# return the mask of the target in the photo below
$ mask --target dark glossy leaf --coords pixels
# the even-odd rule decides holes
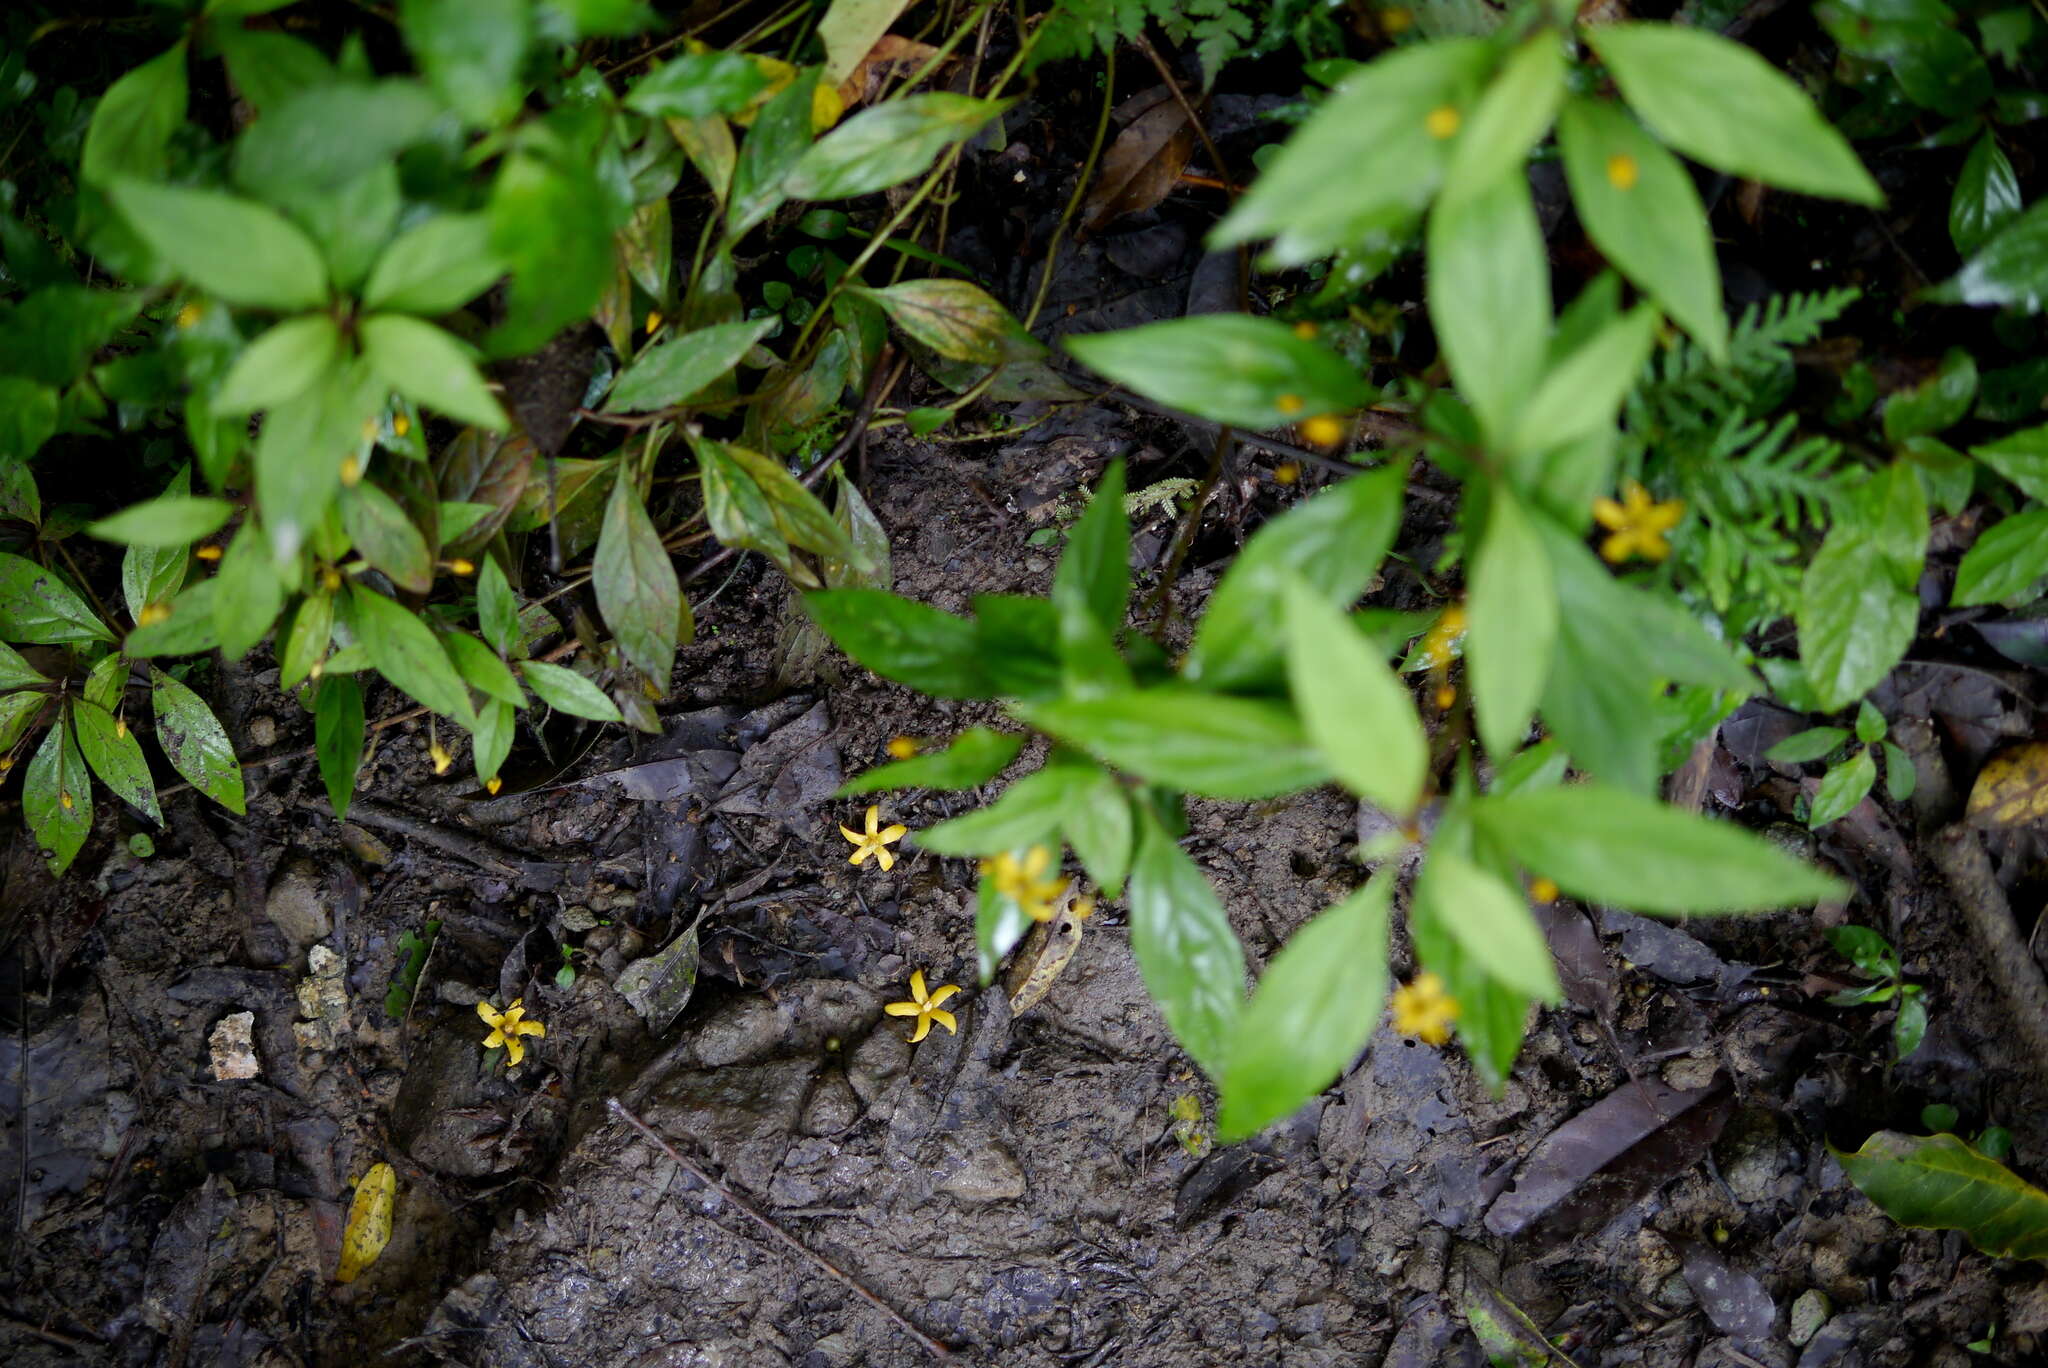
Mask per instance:
[[[61,708],[24,772],[21,795],[23,816],[54,876],[61,876],[76,857],[90,833],[92,822],[91,781],[69,725],[69,708]]]
[[[0,692],[51,682],[44,674],[37,670],[17,651],[12,647],[0,641]]]
[[[842,525],[817,497],[777,461],[740,446],[723,446],[722,453],[760,493],[778,536],[789,544],[838,561],[861,573],[873,568],[866,552],[857,548]],[[693,444],[700,454],[713,443],[700,441]]]
[[[1901,442],[1913,437],[1941,432],[1967,415],[1976,397],[1979,377],[1974,359],[1962,348],[1950,348],[1936,374],[1913,388],[1889,396],[1882,415],[1885,434],[1888,441]]]
[[[365,736],[365,712],[361,686],[350,676],[329,674],[320,680],[314,700],[316,751],[321,778],[337,820],[345,817],[354,792],[356,775],[362,759]]]
[[[740,148],[729,191],[726,236],[734,241],[767,218],[787,197],[786,180],[811,143],[813,127],[813,98],[819,75],[817,68],[807,68],[760,109]]]
[[[640,412],[681,405],[733,371],[752,346],[781,323],[777,316],[741,322],[715,325],[662,342],[642,352],[618,379],[604,406],[609,412]]]
[[[486,557],[478,576],[478,623],[483,636],[500,654],[509,658],[522,654],[523,643],[518,624],[519,607],[517,598],[495,557]]]
[[[1009,361],[1013,340],[1022,327],[1003,306],[979,286],[963,280],[927,279],[910,281],[883,289],[854,288],[851,293],[880,307],[904,334],[944,357],[985,366]]]
[[[1986,445],[1971,448],[1970,455],[1987,465],[2033,499],[2048,503],[2048,424],[2013,433]]]
[[[2023,201],[2016,173],[1994,134],[1987,130],[1975,143],[1964,164],[1951,197],[1949,212],[1949,234],[1959,254],[1968,257],[2022,211]]]
[[[70,713],[76,732],[77,745],[85,761],[108,789],[160,826],[163,822],[148,764],[136,736],[104,706],[79,699],[71,704]]]
[[[244,776],[227,736],[211,709],[189,688],[157,668],[150,669],[157,740],[173,767],[193,787],[239,816],[245,812]]]
[[[1140,814],[1137,850],[1130,875],[1127,895],[1132,946],[1147,989],[1183,1048],[1213,1078],[1225,1077],[1245,1006],[1243,950],[1208,879],[1148,810]]]
[[[1387,952],[1393,879],[1384,873],[1298,930],[1267,966],[1247,1007],[1238,1018],[1221,1077],[1220,1139],[1243,1138],[1288,1115],[1337,1080],[1367,1042],[1383,1011],[1387,990]]]
[[[966,729],[945,749],[880,766],[847,781],[832,795],[836,798],[906,788],[952,791],[971,789],[990,781],[1016,758],[1026,738],[1022,734],[997,732],[984,726]]]
[[[688,120],[704,119],[741,112],[766,85],[768,78],[759,65],[745,54],[729,52],[690,53],[661,64],[634,83],[624,100],[627,107],[645,114]]]
[[[592,580],[602,617],[617,641],[622,654],[660,689],[666,690],[676,649],[691,633],[683,624],[687,606],[671,559],[639,496],[621,469],[610,496],[592,570]]]
[[[1825,773],[1814,795],[1808,817],[1808,827],[1816,830],[1848,814],[1867,796],[1876,779],[1876,763],[1867,748],[1859,748],[1853,756]]]
[[[1958,274],[1925,294],[1934,301],[1986,306],[2015,307],[2033,315],[2048,307],[2048,197],[2043,197],[1999,228],[1965,264]]]
[[[77,592],[52,572],[23,557],[0,552],[0,638],[10,642],[42,644],[114,640],[114,634]]]
[[[1139,689],[1097,698],[1051,700],[1013,705],[1013,711],[1029,724],[1136,776],[1187,791],[1222,798],[1265,798],[1327,782],[1332,775],[1288,707],[1259,700],[1205,694],[1180,688]]]

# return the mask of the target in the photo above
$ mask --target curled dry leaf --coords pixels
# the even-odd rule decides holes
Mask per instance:
[[[1981,827],[2014,827],[2048,822],[2048,743],[2032,742],[2006,748],[1987,761],[1974,783],[1966,810],[1969,824]]]
[[[1171,192],[1192,155],[1196,137],[1185,107],[1162,85],[1130,98],[1121,109],[1130,120],[1103,155],[1083,209],[1083,230],[1094,233],[1122,216],[1156,207]]]
[[[878,96],[889,81],[910,75],[938,53],[936,46],[885,33],[837,88],[847,109],[870,103]]]
[[[394,1169],[387,1162],[373,1164],[357,1185],[343,1237],[341,1254],[335,1277],[336,1282],[349,1283],[380,1256],[391,1237],[396,1184]]]
[[[1056,902],[1050,919],[1035,924],[1016,952],[1005,975],[1004,988],[1013,1017],[1022,1014],[1041,1001],[1080,944],[1084,923],[1074,910],[1079,885],[1071,882]]]
[[[1650,1079],[1627,1083],[1551,1132],[1521,1164],[1511,1187],[1494,1202],[1484,1221],[1490,1232],[1507,1238],[1530,1230],[1561,1237],[1597,1229],[1631,1204],[1697,1162],[1720,1133],[1734,1102],[1726,1077],[1719,1074],[1705,1089],[1679,1090]]]

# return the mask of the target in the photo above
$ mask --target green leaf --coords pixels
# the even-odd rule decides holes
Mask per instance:
[[[1909,463],[1897,462],[1872,476],[1849,512],[1838,520],[1804,575],[1797,619],[1804,670],[1822,709],[1841,708],[1862,697],[1892,670],[1912,642],[1920,613],[1917,589],[1929,528],[1925,489]]]
[[[728,197],[726,240],[736,240],[769,216],[787,197],[785,181],[811,143],[813,128],[813,97],[818,78],[817,68],[807,68],[760,109],[739,150]]]
[[[278,106],[300,90],[332,81],[337,77],[333,65],[318,48],[303,40],[271,29],[252,29],[233,24],[209,24],[207,33],[218,45],[236,90],[259,113]]]
[[[817,36],[827,55],[823,73],[824,82],[835,86],[846,82],[908,5],[906,0],[832,0],[817,27]]]
[[[477,777],[487,784],[498,775],[505,760],[509,755],[516,731],[516,712],[508,702],[487,701],[479,710],[477,724],[472,730],[472,757]]]
[[[1324,344],[1297,336],[1292,329],[1276,320],[1231,313],[1218,313],[1154,323],[1116,332],[1067,337],[1063,344],[1072,355],[1108,378],[1160,403],[1213,421],[1253,429],[1275,428],[1308,416],[1357,408],[1375,398],[1356,368]]]
[[[1816,830],[1846,815],[1861,803],[1876,780],[1876,764],[1868,749],[1859,749],[1852,757],[1828,770],[1823,777],[1813,798],[1807,822],[1808,827]]]
[[[473,126],[490,128],[510,120],[518,110],[523,92],[518,79],[531,36],[531,0],[400,0],[399,16],[406,43],[435,90]]]
[[[31,690],[0,694],[0,752],[10,752],[42,714],[48,699],[46,695]]]
[[[485,556],[478,577],[478,624],[483,637],[503,656],[512,657],[522,654],[522,640],[518,625],[519,607],[517,598],[495,557]]]
[[[1611,430],[1623,399],[1640,374],[1652,348],[1659,315],[1645,304],[1608,324],[1550,368],[1518,416],[1510,445],[1519,452],[1536,453]]]
[[[314,701],[316,756],[322,780],[337,820],[345,818],[355,787],[356,776],[363,756],[366,724],[363,695],[359,683],[349,675],[330,674],[320,679]]]
[[[973,136],[982,126],[1002,112],[1007,103],[940,91],[910,95],[862,110],[825,135],[801,155],[785,183],[786,194],[799,199],[818,201],[848,198],[889,188],[924,172],[941,153]]]
[[[188,99],[186,40],[180,39],[169,50],[121,75],[100,98],[85,135],[80,171],[85,180],[102,186],[124,176],[156,178],[166,173],[168,144],[185,119]]]
[[[977,881],[977,906],[975,934],[979,980],[985,985],[991,983],[1004,958],[1030,933],[1035,921],[1016,898],[998,890],[995,880],[984,872]],[[1024,852],[1012,852],[1019,859],[1024,858]]]
[[[1883,195],[1842,136],[1818,112],[1797,85],[1752,50],[1705,31],[1665,24],[1629,22],[1585,27],[1581,31],[1613,75],[1627,101],[1663,140],[1679,151],[1718,170],[1804,193],[1871,205],[1883,203]]]
[[[803,603],[815,623],[856,662],[880,675],[938,698],[981,699],[993,697],[996,692],[981,662],[980,635],[972,622],[882,590],[851,588],[805,593]]]
[[[853,286],[848,293],[879,306],[906,335],[948,359],[993,366],[1009,359],[1008,347],[1021,328],[1012,315],[982,288],[964,280],[922,278],[881,289]]]
[[[1990,444],[1971,448],[1970,455],[1988,466],[2034,500],[2048,503],[2048,424],[2010,434]]]
[[[1129,519],[1124,507],[1125,479],[1123,462],[1117,459],[1109,465],[1081,517],[1074,523],[1055,573],[1052,597],[1055,607],[1089,617],[1111,640],[1123,630],[1130,592]]]
[[[59,411],[59,395],[55,389],[18,375],[0,375],[0,461],[21,463],[29,461],[56,431]]]
[[[506,157],[495,182],[489,207],[491,252],[512,275],[505,319],[489,338],[489,349],[501,356],[535,351],[562,328],[588,317],[614,279],[613,227],[606,210],[606,195],[589,164],[547,160],[529,152]]]
[[[435,317],[457,309],[488,289],[506,271],[505,263],[492,246],[492,222],[485,214],[442,214],[422,222],[399,236],[379,255],[364,286],[363,308]]]
[[[973,600],[979,663],[990,695],[1031,699],[1058,696],[1068,682],[1060,648],[1062,626],[1060,613],[1047,598],[1001,594],[979,594]]]
[[[335,612],[333,594],[323,590],[304,597],[297,606],[279,652],[279,686],[289,691],[311,676],[314,667],[324,659],[331,641]]]
[[[1559,628],[1559,597],[1555,573],[1542,540],[1526,512],[1504,486],[1494,486],[1485,532],[1472,561],[1468,602],[1469,624],[1465,655],[1480,736],[1488,752],[1498,762],[1519,750],[1549,676]]]
[[[1843,885],[1749,832],[1610,787],[1587,784],[1482,798],[1471,806],[1476,827],[1533,875],[1549,877],[1572,897],[1643,911],[1679,914],[1733,913],[1802,905],[1844,896]]]
[[[218,192],[154,184],[123,178],[109,186],[112,198],[137,234],[181,277],[232,304],[285,311],[308,310],[324,304],[327,294],[327,272],[316,245],[298,228],[268,207]]]
[[[129,668],[118,652],[110,652],[92,666],[79,695],[85,700],[111,712],[119,707],[127,684]]]
[[[385,574],[399,589],[424,595],[433,587],[433,560],[425,539],[394,498],[366,480],[342,491],[341,508],[344,526],[356,550],[368,564]]]
[[[0,642],[0,691],[11,690],[51,682],[47,676],[38,671],[13,647]]]
[[[763,318],[711,326],[664,341],[640,353],[619,377],[603,407],[610,412],[644,412],[682,404],[734,370],[749,350],[764,336],[781,324],[778,315]]]
[[[1053,762],[1010,785],[995,803],[912,834],[911,839],[921,848],[946,856],[992,855],[1051,842],[1067,805],[1100,774],[1090,766]]]
[[[1910,101],[1957,120],[1973,113],[1992,96],[1990,70],[1969,39],[1949,25],[1954,22],[1953,12],[1938,0],[1925,4],[1892,0],[1830,0],[1814,7],[1814,13],[1846,53],[1887,64],[1903,92]]]
[[[26,768],[22,788],[23,816],[54,876],[61,876],[76,857],[90,834],[92,822],[91,782],[68,722],[69,708],[63,708]]]
[[[1448,842],[1432,845],[1413,897],[1428,908],[1426,913],[1449,932],[1470,959],[1491,978],[1518,995],[1553,1005],[1563,999],[1551,951],[1526,902],[1510,885],[1449,847]]]
[[[1888,728],[1883,715],[1867,698],[1860,703],[1854,726],[1855,734],[1858,740],[1867,743],[1875,743],[1884,739]]]
[[[1790,735],[1765,751],[1765,759],[1782,764],[1803,764],[1822,759],[1850,737],[1850,731],[1841,727],[1824,726],[1807,729]]]
[[[700,439],[693,442],[699,462],[700,488],[703,496],[706,519],[715,537],[727,547],[760,551],[784,567],[790,564],[789,546],[765,494],[723,444]]]
[[[1950,348],[1936,374],[1910,389],[1900,391],[1888,397],[1882,414],[1886,440],[1896,443],[1944,430],[1966,417],[1977,395],[1979,376],[1974,359],[1963,348]]]
[[[1566,64],[1558,33],[1542,28],[1512,52],[1488,86],[1458,134],[1443,181],[1442,198],[1447,200],[1484,189],[1506,176],[1520,173],[1528,156],[1548,131],[1566,92]]]
[[[219,586],[217,579],[205,579],[182,590],[167,604],[168,618],[149,627],[136,627],[122,643],[122,651],[130,657],[139,658],[161,655],[182,655],[212,650],[220,643],[215,614]]]
[[[2048,509],[2036,508],[2004,519],[1978,536],[1958,568],[1951,604],[1960,607],[2014,600],[2026,594],[2043,575],[2048,575]]]
[[[160,669],[150,669],[157,740],[175,770],[196,789],[237,815],[245,814],[244,777],[227,736],[211,709],[196,693]]]
[[[225,552],[215,581],[218,590],[213,604],[220,649],[229,660],[240,660],[264,638],[284,608],[286,592],[259,525],[253,521],[243,523]]]
[[[511,669],[499,655],[479,639],[464,632],[456,631],[443,634],[442,641],[458,673],[466,683],[487,697],[517,708],[526,707],[527,699]]]
[[[1978,1249],[1996,1257],[2048,1260],[2048,1193],[2030,1184],[1951,1133],[1921,1137],[1880,1130],[1853,1153],[1830,1149],[1835,1158],[1858,1188],[1898,1224],[1917,1229],[1961,1230]]]
[[[1966,160],[1951,196],[1949,211],[1949,232],[1959,255],[1969,257],[2022,211],[2023,201],[2016,173],[1994,134],[1988,130],[1976,142]]]
[[[1904,750],[1891,741],[1885,741],[1883,745],[1885,776],[1887,792],[1894,802],[1903,803],[1911,799],[1917,785],[1917,771],[1911,759]]]
[[[718,449],[759,493],[779,537],[790,545],[806,549],[866,573],[874,567],[867,553],[855,546],[848,533],[822,502],[778,461],[742,447],[724,445]],[[715,443],[696,439],[692,444],[700,456]]]
[[[1439,109],[1463,110],[1473,102],[1496,57],[1492,45],[1474,38],[1459,38],[1401,47],[1381,57],[1345,81],[1293,135],[1208,238],[1212,251],[1263,237],[1275,238],[1266,259],[1274,266],[1295,266],[1340,250],[1385,246],[1389,224],[1413,223],[1437,191],[1455,145],[1429,117]],[[1361,177],[1359,168],[1370,165],[1374,174]]]
[[[1710,356],[1725,363],[1729,333],[1721,299],[1719,274],[1705,211],[1689,172],[1619,108],[1605,102],[1576,97],[1566,103],[1559,122],[1559,142],[1574,204],[1585,230],[1606,257],[1693,335]]]
[[[296,556],[308,535],[323,522],[341,484],[344,462],[366,460],[369,440],[364,431],[384,405],[387,392],[359,360],[330,372],[305,392],[269,411],[257,440],[254,462],[257,502],[276,557],[281,564]]]
[[[1186,680],[1217,690],[1242,689],[1278,681],[1284,643],[1284,624],[1271,606],[1290,576],[1302,578],[1331,608],[1348,608],[1371,581],[1392,543],[1402,515],[1407,468],[1397,461],[1375,471],[1350,478],[1269,521],[1246,544],[1212,594],[1183,665]]]
[[[89,767],[110,790],[161,827],[163,823],[147,761],[136,737],[103,706],[78,699],[70,706],[78,747]]]
[[[1894,1019],[1892,1035],[1895,1057],[1902,1060],[1916,1051],[1924,1040],[1928,1025],[1928,1016],[1925,1002],[1914,985],[1905,985],[1902,989]]]
[[[2018,308],[2032,315],[2048,307],[2048,197],[2043,197],[1999,228],[1951,279],[1924,293],[1922,298],[1939,302]]]
[[[184,548],[222,528],[234,513],[234,505],[222,499],[166,494],[87,525],[87,532],[104,540],[135,546]]]
[[[341,348],[340,331],[327,314],[308,314],[279,323],[249,344],[226,375],[211,401],[215,414],[225,417],[271,408],[303,393],[331,368]]]
[[[528,660],[520,663],[520,673],[539,698],[554,708],[571,715],[601,722],[619,722],[623,720],[618,707],[596,685],[574,670],[540,661]]]
[[[1364,1046],[1384,1010],[1388,981],[1387,956],[1393,880],[1384,873],[1299,929],[1271,961],[1236,1024],[1221,1079],[1220,1139],[1244,1138],[1292,1113],[1338,1079]]]
[[[439,638],[415,613],[400,604],[355,582],[348,586],[356,638],[364,646],[374,667],[390,682],[432,711],[454,718],[466,726],[474,716],[466,686]]]
[[[1013,705],[1012,711],[1027,723],[1134,775],[1179,789],[1219,798],[1266,798],[1327,782],[1331,772],[1287,707],[1266,701],[1208,694],[1164,686],[1083,699],[1068,698]]]
[[[442,111],[439,102],[413,80],[395,79],[364,83],[332,82],[294,91],[248,126],[237,142],[234,160],[234,179],[241,188],[273,201],[300,193],[336,191],[390,161],[426,134]]]
[[[113,642],[114,634],[93,609],[66,582],[34,562],[10,553],[0,553],[0,639],[10,642],[44,644],[96,641]]]
[[[1524,176],[1518,172],[1435,207],[1427,228],[1428,309],[1453,380],[1488,432],[1504,438],[1513,428],[1518,409],[1542,375],[1553,321],[1545,247]]]
[[[1092,781],[1069,795],[1061,826],[1066,839],[1103,895],[1113,897],[1120,895],[1134,854],[1135,818],[1131,797],[1125,786],[1112,775],[1098,769]]]
[[[364,357],[373,372],[397,392],[464,424],[497,431],[507,430],[511,423],[464,346],[444,330],[403,314],[378,314],[362,319],[357,326]]]
[[[627,107],[648,115],[683,120],[698,120],[734,114],[744,110],[768,82],[768,77],[754,60],[742,53],[726,52],[689,53],[654,68],[632,86],[624,101]]]
[[[967,729],[946,749],[877,767],[844,783],[833,796],[837,798],[905,788],[921,788],[939,791],[956,791],[975,788],[989,781],[1016,758],[1026,738],[1016,733],[1003,733],[979,726]]]
[[[1289,683],[1304,729],[1343,785],[1392,815],[1405,818],[1415,814],[1428,766],[1428,743],[1410,695],[1387,664],[1342,615],[1298,579],[1285,590]]]
[[[593,564],[592,579],[601,615],[616,639],[622,654],[659,689],[667,689],[678,642],[688,637],[682,625],[687,608],[672,561],[639,496],[622,468],[610,497]]]
[[[1182,1047],[1211,1077],[1224,1077],[1243,1011],[1245,970],[1242,948],[1208,879],[1148,810],[1140,816],[1137,852],[1130,874],[1128,896],[1131,943],[1147,989]]]

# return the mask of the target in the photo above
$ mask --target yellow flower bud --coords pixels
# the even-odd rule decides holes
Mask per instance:
[[[916,740],[907,736],[896,736],[887,743],[886,751],[894,760],[905,760],[918,755],[920,747]]]
[[[321,576],[322,588],[331,593],[339,591],[342,585],[342,578],[338,570],[330,566],[323,569]]]
[[[1314,340],[1318,334],[1318,328],[1314,322],[1306,320],[1300,320],[1293,325],[1292,330],[1295,336],[1303,340]]]
[[[459,577],[464,577],[474,574],[476,566],[472,562],[464,558],[456,558],[446,563],[451,573]]]
[[[1279,396],[1275,402],[1275,406],[1281,413],[1290,415],[1301,412],[1305,407],[1305,401],[1298,395],[1287,393]]]
[[[60,791],[60,802],[63,809],[67,811],[73,810],[74,806],[74,801],[71,794],[67,789]]]
[[[203,544],[195,549],[194,553],[198,559],[208,562],[218,562],[223,558],[224,552],[223,548],[216,544]]]
[[[445,774],[452,764],[452,755],[435,739],[430,740],[428,751],[434,772],[437,776]]]
[[[1398,35],[1411,27],[1413,22],[1412,12],[1402,6],[1391,6],[1382,10],[1379,17],[1383,31],[1389,36]]]
[[[1551,879],[1540,876],[1531,881],[1530,895],[1535,902],[1547,904],[1555,901],[1560,893],[1559,886]]]
[[[394,435],[403,438],[410,432],[410,420],[405,414],[401,413],[394,416],[392,423],[392,428]]]
[[[324,660],[315,661],[309,668],[308,679],[316,681],[324,674]]]
[[[1305,439],[1318,446],[1333,447],[1343,441],[1347,432],[1347,426],[1343,420],[1335,415],[1324,414],[1305,420],[1299,429]]]
[[[358,457],[352,454],[341,463],[340,478],[343,486],[352,487],[361,481],[363,472],[362,463]]]
[[[498,794],[502,786],[502,779],[497,776],[492,776],[485,784],[488,793],[493,796]]]
[[[1608,159],[1606,165],[1606,173],[1611,185],[1622,191],[1630,190],[1636,185],[1639,178],[1639,167],[1635,158],[1626,154],[1617,153]]]
[[[1456,689],[1452,686],[1445,684],[1438,687],[1434,695],[1434,701],[1438,711],[1449,711],[1456,699]]]
[[[182,307],[176,317],[176,326],[187,331],[196,325],[204,317],[204,307],[199,301],[189,301]]]
[[[125,720],[125,716],[116,719],[116,735],[118,739],[125,739],[128,734],[128,730]]]
[[[1454,136],[1458,131],[1462,123],[1461,115],[1456,107],[1447,104],[1437,107],[1428,114],[1425,121],[1426,131],[1435,139],[1444,140]]]
[[[1272,471],[1275,482],[1284,486],[1293,484],[1299,479],[1300,467],[1296,462],[1288,461],[1280,464]]]
[[[149,627],[157,625],[169,619],[172,611],[170,605],[163,601],[158,601],[146,605],[137,616],[137,626],[142,627]]]
[[[656,332],[664,321],[663,316],[659,310],[650,310],[645,320],[645,331],[649,336]]]

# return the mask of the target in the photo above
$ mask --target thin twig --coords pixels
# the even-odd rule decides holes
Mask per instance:
[[[631,1111],[615,1096],[606,1103],[612,1112],[660,1149],[670,1159],[738,1211],[751,1219],[775,1239],[869,1303],[940,1361],[948,1363],[957,1361],[948,1347],[927,1335],[900,1313],[882,1301],[849,1275],[793,1237],[694,1162],[687,1158]]]

